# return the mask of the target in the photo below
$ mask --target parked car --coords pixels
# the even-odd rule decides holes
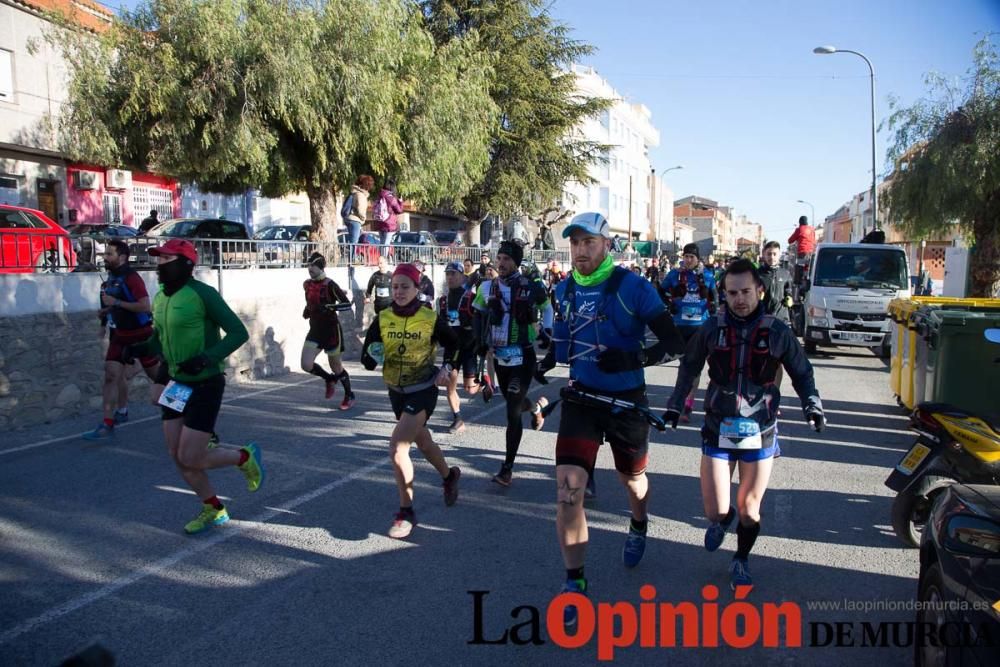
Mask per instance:
[[[72,240],[78,258],[77,269],[82,270],[95,270],[102,265],[102,258],[107,241],[115,239],[127,241],[136,237],[139,233],[137,228],[118,224],[76,224],[65,227]]]
[[[159,244],[163,238],[183,238],[193,241],[204,264],[209,257],[212,266],[219,266],[220,260],[227,266],[253,264],[253,247],[246,227],[242,222],[211,218],[179,218],[165,221],[151,228],[145,235],[149,240],[149,244],[144,244],[141,255],[145,255],[144,248],[151,244]],[[136,252],[136,263],[140,261],[140,253]],[[217,240],[227,240],[231,242],[220,244]],[[218,257],[221,247],[222,257]],[[145,261],[149,262],[148,256]]]
[[[310,239],[310,233],[311,227],[307,225],[274,225],[260,230],[254,234],[253,240],[265,242],[254,244],[260,262],[265,265],[298,266],[307,259]]]
[[[954,484],[942,493],[933,507],[921,540],[918,593],[921,603],[916,619],[920,627],[930,627],[937,637],[945,637],[947,641],[925,642],[915,646],[915,665],[1000,665],[1000,615],[994,606],[1000,598],[1000,487],[993,485],[972,485]]]
[[[441,246],[460,247],[464,245],[460,231],[456,230],[436,230],[431,233],[436,243]]]
[[[436,258],[438,245],[430,232],[424,231],[408,231],[406,232],[396,232],[391,239],[390,243],[394,246],[405,246],[395,248],[395,260],[400,263],[407,263],[420,259],[426,262],[430,262]]]
[[[76,266],[77,258],[68,232],[39,210],[7,205],[0,205],[0,273],[61,272],[71,270]]]

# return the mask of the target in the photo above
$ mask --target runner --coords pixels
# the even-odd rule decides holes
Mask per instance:
[[[606,439],[610,444],[619,478],[626,490],[632,515],[622,555],[624,566],[631,568],[639,564],[645,549],[647,525],[648,481],[646,475],[649,423],[643,368],[683,353],[683,342],[665,306],[652,283],[626,269],[615,267],[610,253],[611,239],[609,222],[599,213],[589,212],[576,215],[562,233],[569,238],[574,271],[556,287],[557,314],[554,322],[553,346],[539,365],[540,376],[554,367],[557,362],[570,364],[570,384],[562,393],[562,413],[556,445],[557,530],[567,576],[564,590],[586,594],[588,584],[583,571],[588,534],[582,494],[593,474],[599,448]],[[568,607],[564,620],[567,626],[576,626],[576,608]],[[657,338],[657,343],[644,348],[647,325]],[[640,406],[636,410],[622,406]]]
[[[718,297],[714,275],[700,262],[700,252],[697,244],[691,243],[683,247],[682,268],[671,270],[662,283],[662,290],[670,300],[670,308],[675,324],[686,342],[690,340],[700,326],[716,312]],[[701,378],[695,377],[685,402],[681,419],[685,423],[689,422],[693,410],[694,398]]]
[[[302,317],[310,320],[310,328],[303,346],[301,356],[301,369],[324,379],[326,386],[325,398],[333,399],[337,382],[342,383],[345,394],[339,410],[348,410],[354,405],[355,399],[348,372],[344,369],[341,356],[344,348],[343,333],[337,314],[337,305],[344,304],[350,305],[347,295],[334,281],[325,275],[326,262],[324,256],[313,252],[308,261],[309,279],[303,283],[306,302]],[[326,353],[332,373],[321,368],[315,361],[321,350]]]
[[[496,263],[498,278],[484,281],[473,305],[479,311],[477,339],[482,342],[478,351],[481,355],[492,350],[497,378],[507,406],[506,449],[505,460],[493,481],[505,487],[511,484],[513,466],[523,433],[522,412],[531,411],[533,429],[540,430],[544,423],[542,408],[548,403],[544,398],[534,404],[526,398],[536,366],[534,344],[537,334],[535,325],[541,313],[543,331],[551,332],[552,320],[552,308],[541,280],[532,280],[521,273],[519,268],[523,258],[523,248],[515,242],[506,241],[500,244]]]
[[[435,288],[432,280],[425,273],[426,266],[422,260],[418,259],[411,263],[417,268],[420,273],[420,280],[418,284],[419,298],[427,308],[433,309],[435,294]]]
[[[495,394],[496,380],[493,351],[487,348],[486,355],[481,354],[482,345],[477,352],[477,375],[476,379],[481,388],[481,393],[484,403],[489,403]],[[485,273],[485,280],[495,280],[499,277],[496,268],[493,264],[488,264]],[[482,292],[482,279],[476,285],[477,298]],[[477,341],[481,340],[482,333],[476,333]],[[488,297],[482,296],[483,301]],[[478,327],[475,320],[473,325]]]
[[[782,366],[789,374],[802,405],[806,421],[820,432],[825,424],[823,409],[815,384],[812,368],[790,328],[772,315],[766,314],[763,301],[764,284],[750,260],[740,259],[728,266],[723,285],[727,298],[727,307],[699,329],[687,346],[673,393],[668,402],[664,420],[676,428],[689,389],[708,360],[710,381],[705,400],[705,423],[702,429],[701,489],[706,516],[710,522],[704,540],[707,551],[715,551],[722,544],[727,529],[738,514],[737,549],[730,566],[730,580],[733,587],[752,584],[747,558],[760,532],[760,505],[767,487],[778,442],[776,419],[781,393],[775,381],[778,368]],[[730,507],[730,479],[736,466],[740,469],[736,509]]]
[[[480,388],[476,381],[477,369],[476,341],[474,327],[474,310],[471,305],[476,295],[475,290],[467,285],[462,265],[457,262],[450,262],[445,269],[447,293],[438,299],[438,316],[448,322],[458,341],[459,354],[456,367],[450,372],[447,388],[447,399],[453,414],[453,421],[449,427],[449,433],[459,433],[465,430],[465,425],[460,412],[460,401],[458,393],[458,371],[462,370],[465,392],[470,395],[476,394]]]
[[[107,244],[104,254],[105,265],[109,271],[108,279],[101,287],[101,338],[107,336],[107,325],[111,328],[109,343],[105,357],[104,378],[102,389],[103,409],[103,422],[82,437],[88,440],[103,440],[113,436],[115,425],[128,420],[126,367],[135,361],[128,353],[128,348],[149,338],[153,332],[150,299],[143,280],[129,263],[129,249],[126,243],[120,240],[111,240]],[[138,359],[149,378],[155,382],[159,361],[154,355],[145,355]]]
[[[185,481],[203,503],[202,512],[183,527],[187,534],[199,533],[229,520],[228,512],[219,499],[206,473],[210,469],[238,466],[246,478],[250,492],[259,490],[264,478],[260,447],[252,442],[240,449],[224,447],[209,448],[209,440],[220,410],[225,386],[224,359],[249,340],[247,330],[215,289],[193,278],[193,271],[198,257],[194,246],[187,240],[171,239],[161,246],[148,249],[148,254],[157,258],[157,273],[162,287],[153,300],[154,331],[152,338],[132,351],[136,355],[158,352],[164,357],[159,380],[167,385],[161,397],[163,428],[167,449]],[[219,327],[226,333],[220,338]]]
[[[449,467],[426,425],[436,406],[440,385],[446,385],[458,356],[458,341],[447,321],[425,307],[419,296],[420,271],[411,264],[400,264],[394,271],[392,281],[393,305],[380,313],[367,332],[363,347],[362,363],[367,370],[374,370],[381,362],[383,376],[397,423],[390,438],[390,455],[401,505],[388,532],[389,538],[404,539],[418,523],[413,507],[414,492],[413,487],[414,471],[409,452],[411,443],[416,443],[421,452],[442,478],[445,506],[452,506],[457,499],[460,468],[456,466]],[[440,370],[435,365],[436,351],[439,340],[444,346],[445,362]]]
[[[391,290],[391,275],[388,271],[388,261],[385,256],[380,256],[378,260],[377,271],[373,273],[369,280],[365,294],[365,303],[373,303],[374,311],[376,315],[383,310],[389,307],[392,303]]]

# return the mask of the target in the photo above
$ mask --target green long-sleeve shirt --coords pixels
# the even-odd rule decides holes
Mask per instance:
[[[168,297],[161,289],[155,296],[153,302],[153,317],[154,335],[148,347],[151,351],[161,353],[168,365],[170,376],[182,382],[196,382],[218,375],[224,371],[224,359],[248,341],[248,331],[237,315],[233,312],[213,287],[192,278],[179,290]],[[200,373],[192,376],[179,371],[178,364],[203,353],[213,362]],[[220,336],[220,328],[226,333],[225,337]]]

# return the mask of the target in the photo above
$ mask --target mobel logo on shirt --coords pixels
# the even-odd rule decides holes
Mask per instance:
[[[420,340],[422,337],[421,332],[399,331],[387,331],[386,336],[391,339]]]

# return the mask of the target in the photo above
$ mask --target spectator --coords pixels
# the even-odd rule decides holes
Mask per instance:
[[[139,227],[139,233],[144,234],[161,222],[158,219],[158,211],[155,209],[151,209],[149,216],[142,220]]]
[[[373,217],[380,235],[380,244],[385,247],[388,243],[389,235],[398,230],[397,215],[403,212],[403,201],[396,195],[396,182],[392,179],[387,179],[373,208]]]
[[[348,241],[352,246],[359,243],[362,227],[366,221],[369,202],[370,192],[374,186],[374,180],[370,175],[364,174],[357,179],[348,195],[341,212],[343,221],[348,231]]]

